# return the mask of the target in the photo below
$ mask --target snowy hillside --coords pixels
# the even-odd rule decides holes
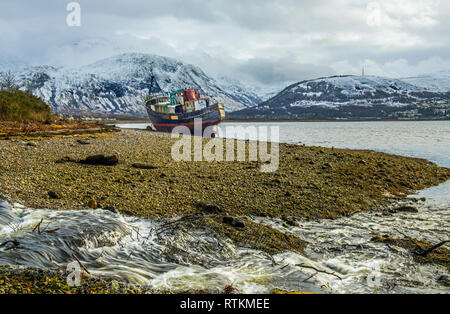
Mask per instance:
[[[256,107],[242,110],[230,115],[234,118],[260,119],[279,118],[287,119],[294,118],[373,118],[386,117],[402,110],[412,110],[411,106],[436,106],[447,105],[450,101],[450,93],[436,92],[407,83],[401,80],[370,76],[335,76],[305,81],[291,85],[269,100]],[[445,110],[442,114],[446,114]]]
[[[450,92],[450,70],[445,71],[440,71],[435,73],[429,74],[420,75],[415,77],[402,78],[401,80],[407,83],[415,85],[420,87],[425,88],[431,91],[446,92]]]
[[[166,92],[183,88],[198,88],[203,96],[212,98],[216,102],[224,103],[227,111],[237,110],[256,105],[260,102],[258,96],[251,92],[246,91],[237,81],[232,84],[224,85],[204,73],[200,68],[169,58],[153,55],[132,53],[128,53],[102,60],[89,65],[77,68],[57,68],[49,66],[32,67],[20,72],[19,77],[21,81],[22,88],[27,89],[51,105],[55,111],[63,113],[75,113],[80,112],[146,115],[143,102],[148,92],[148,87],[150,83],[150,66],[153,62],[154,73],[162,89]]]

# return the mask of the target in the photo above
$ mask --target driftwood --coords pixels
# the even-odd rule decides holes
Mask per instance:
[[[90,273],[87,269],[82,263],[79,259],[75,254],[72,254],[72,257],[75,258],[81,268],[88,274],[90,274]]]
[[[320,273],[323,273],[334,276],[341,280],[343,279],[339,276],[337,274],[324,271],[318,269],[312,266],[310,266],[302,264],[296,264],[295,266],[306,268],[312,269]]]
[[[41,223],[42,225],[43,219],[42,217],[40,221],[37,225],[36,225],[32,231],[33,232],[35,232],[37,229],[38,233],[39,234],[41,233],[40,228]]]
[[[52,230],[47,230],[48,227],[50,223],[43,229],[45,230],[41,230],[40,227],[43,221],[43,217],[40,222],[35,226],[32,232],[35,232],[37,229],[37,231],[39,235],[43,233],[53,233],[59,230],[60,230],[60,228],[50,229]]]
[[[427,249],[423,249],[422,247],[418,246],[418,250],[414,251],[413,253],[416,255],[424,257],[445,244],[450,242],[450,240],[445,240],[447,241],[443,241]]]

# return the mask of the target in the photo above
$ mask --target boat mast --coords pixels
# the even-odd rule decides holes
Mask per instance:
[[[155,86],[164,96],[164,92],[163,91],[156,80],[154,75],[153,68],[153,62],[151,62],[151,69],[150,67],[151,73],[151,81],[149,89],[149,97],[152,95],[152,91]]]

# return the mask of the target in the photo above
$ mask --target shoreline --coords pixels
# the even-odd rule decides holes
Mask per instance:
[[[390,119],[384,119],[352,120],[289,120],[284,120],[286,119],[278,120],[260,120],[250,119],[246,120],[236,119],[227,119],[220,123],[222,124],[231,123],[323,123],[328,122],[332,123],[353,122],[429,122],[446,121],[450,121],[450,119],[422,119],[418,120],[404,119],[405,120],[397,119],[398,120]],[[135,119],[133,120],[108,120],[98,122],[104,124],[112,124],[110,125],[119,124],[142,124],[146,123],[151,124],[151,122],[147,119]]]
[[[140,130],[123,130],[119,132],[95,135],[74,135],[51,138],[41,138],[22,142],[14,140],[0,140],[0,192],[8,197],[10,202],[18,202],[31,208],[49,208],[59,210],[73,210],[91,208],[105,208],[128,215],[146,218],[170,218],[200,215],[201,219],[180,224],[179,228],[200,228],[209,230],[218,237],[228,238],[236,245],[276,254],[285,251],[292,251],[304,254],[303,249],[309,244],[294,236],[289,236],[275,229],[250,220],[245,217],[257,216],[281,219],[288,225],[295,225],[297,219],[314,220],[344,218],[363,211],[380,211],[398,203],[416,191],[443,183],[450,179],[450,169],[438,166],[426,160],[364,150],[353,150],[312,147],[289,144],[280,144],[280,170],[275,173],[259,173],[260,162],[174,162],[170,156],[170,149],[175,140],[170,138],[170,134]],[[119,163],[113,166],[86,165],[74,162],[96,154],[117,155]],[[245,223],[245,228],[236,228],[221,222],[224,216],[234,217]],[[93,281],[92,285],[104,293],[113,291],[106,281]],[[65,277],[53,272],[51,277],[59,283]],[[137,287],[132,293],[156,292]],[[0,267],[0,276],[9,274],[10,270]],[[28,272],[35,273],[33,269],[20,272],[27,278]],[[71,291],[75,293],[89,293],[87,289]],[[59,286],[54,288],[53,292],[62,291]],[[136,163],[147,166],[135,168]]]

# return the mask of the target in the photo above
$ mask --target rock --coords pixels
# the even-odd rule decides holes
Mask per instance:
[[[227,224],[236,228],[244,228],[245,226],[245,225],[242,221],[235,219],[231,217],[223,217],[223,223]]]
[[[119,161],[117,156],[113,155],[112,156],[98,155],[92,155],[94,156],[90,156],[83,160],[79,161],[79,163],[83,164],[94,165],[113,166],[118,164]]]
[[[62,197],[58,192],[54,191],[48,191],[48,196],[52,199],[61,199]]]
[[[397,212],[403,212],[418,213],[418,209],[415,207],[407,205],[403,205],[405,206],[400,206],[394,209]]]
[[[213,214],[224,213],[224,212],[218,205],[212,204],[197,203],[196,206],[197,208],[202,210],[208,213]]]
[[[150,165],[143,164],[137,163],[136,163],[132,165],[133,168],[149,170],[153,170],[158,168],[158,167]]]
[[[90,143],[90,142],[86,140],[78,139],[77,142],[78,143],[82,145],[89,145]]]
[[[450,276],[446,275],[441,275],[437,278],[437,282],[447,287],[450,287]]]
[[[103,210],[105,210],[109,211],[113,213],[119,213],[119,211],[113,206],[106,206],[108,207],[104,207]]]
[[[89,208],[95,209],[99,208],[98,207],[97,201],[93,198],[91,198],[88,202],[88,204],[87,204]]]
[[[298,227],[297,221],[296,223],[293,219],[286,217],[282,217],[282,219],[287,225],[295,227]]]
[[[37,145],[37,144],[33,142],[29,142],[25,145],[32,147],[36,147]]]

